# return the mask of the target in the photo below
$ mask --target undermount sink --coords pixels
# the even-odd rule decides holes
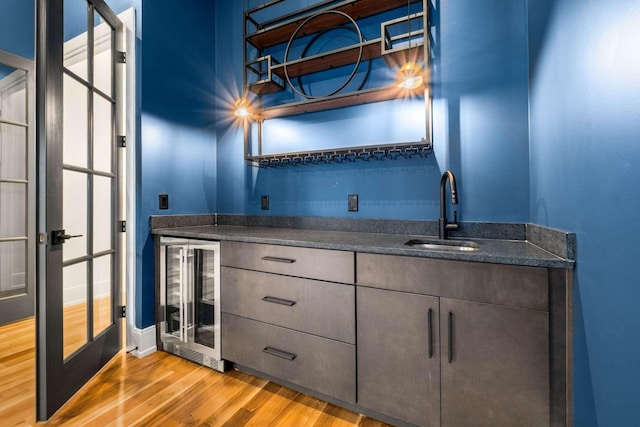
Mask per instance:
[[[433,250],[437,250],[460,251],[464,252],[473,251],[478,251],[480,248],[477,243],[468,241],[435,239],[413,239],[406,242],[405,245],[414,248]]]

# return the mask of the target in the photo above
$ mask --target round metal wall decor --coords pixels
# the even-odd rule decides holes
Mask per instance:
[[[293,33],[287,45],[284,56],[284,69],[285,79],[294,92],[303,97],[309,99],[320,99],[332,96],[338,93],[342,90],[352,81],[356,74],[362,61],[364,37],[356,21],[346,13],[336,10],[327,10],[312,15],[303,21]],[[353,69],[346,81],[336,89],[327,94],[318,96],[310,95],[300,88],[296,87],[291,80],[288,69],[289,56],[293,42],[306,25],[311,21],[321,16],[330,14],[336,14],[344,17],[353,25],[354,31],[357,35],[359,44],[358,57]],[[308,46],[304,50],[303,55],[306,53]],[[334,28],[344,28],[342,25]],[[316,39],[314,38],[308,43],[311,43]]]

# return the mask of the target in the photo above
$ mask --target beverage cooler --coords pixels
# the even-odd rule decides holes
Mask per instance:
[[[220,243],[190,239],[160,237],[160,305],[159,309],[160,345],[163,350],[223,372],[224,364],[220,356]]]

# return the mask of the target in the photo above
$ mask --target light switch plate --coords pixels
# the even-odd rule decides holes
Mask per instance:
[[[358,210],[358,195],[348,195],[348,211],[351,212],[357,212]]]
[[[169,207],[169,198],[168,194],[159,194],[159,209],[164,210],[168,209]]]

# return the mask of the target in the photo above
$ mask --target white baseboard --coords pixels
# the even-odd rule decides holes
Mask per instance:
[[[132,328],[132,337],[136,348],[130,353],[136,357],[142,358],[151,354],[157,351],[156,340],[156,329],[155,325],[142,329]]]

